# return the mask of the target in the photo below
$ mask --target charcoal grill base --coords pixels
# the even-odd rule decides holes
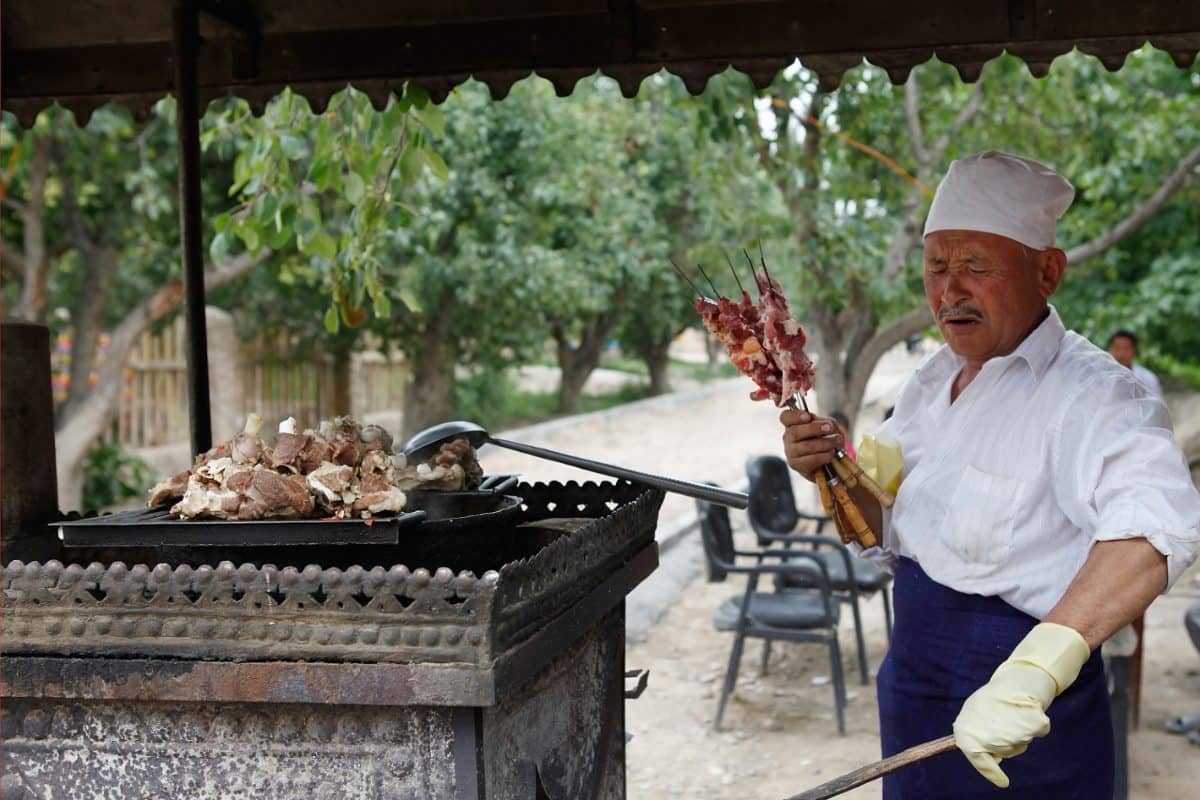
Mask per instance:
[[[616,607],[518,692],[487,708],[378,705],[371,706],[296,702],[216,703],[205,700],[159,702],[6,696],[0,715],[0,733],[4,740],[0,798],[194,798],[267,797],[288,800],[488,800],[495,798],[622,800],[625,795],[623,762],[623,606]]]
[[[7,562],[2,575],[0,800],[31,798],[367,798],[371,800],[621,800],[624,796],[624,596],[658,565],[654,529],[662,494],[629,483],[519,485],[523,513],[514,523],[462,536],[402,538],[396,545],[306,549],[301,563],[294,548],[234,548],[215,565],[172,558],[169,545],[158,549],[150,563],[101,559],[95,563]]]

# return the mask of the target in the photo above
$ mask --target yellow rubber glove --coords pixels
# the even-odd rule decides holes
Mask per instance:
[[[998,667],[989,682],[967,698],[953,726],[957,746],[980,773],[998,787],[1008,788],[1009,779],[999,766],[1000,760],[1022,754],[1034,738],[1046,735],[1050,729],[1050,722],[1045,712],[1053,700],[1074,682],[1090,654],[1090,649],[1082,636],[1072,628],[1054,623],[1040,623],[1019,643],[1007,660]]]
[[[895,496],[902,478],[904,463],[900,447],[896,444],[880,441],[869,435],[864,435],[858,450],[857,463],[878,485],[891,495]]]

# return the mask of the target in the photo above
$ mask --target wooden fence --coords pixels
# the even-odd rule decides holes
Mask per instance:
[[[337,371],[332,357],[322,353],[302,359],[288,356],[284,342],[261,340],[240,345],[235,354],[224,353],[218,361],[210,351],[210,380],[214,393],[240,398],[238,414],[257,410],[269,424],[293,415],[305,426],[346,412],[359,416],[402,408],[408,366],[400,356],[389,358],[378,352],[355,353],[341,378],[349,383],[338,401]],[[106,438],[126,449],[160,447],[189,439],[184,330],[182,320],[158,334],[145,332],[136,343],[126,374],[119,410]]]

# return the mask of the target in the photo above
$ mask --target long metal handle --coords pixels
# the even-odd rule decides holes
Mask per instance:
[[[513,441],[489,437],[488,441],[498,446],[582,469],[632,481],[644,483],[667,491],[738,509],[747,509],[749,500],[747,494],[684,480],[657,475]]]
[[[893,756],[860,768],[800,794],[792,796],[787,800],[826,800],[900,769],[923,760],[955,749],[955,737],[951,735],[914,746]]]

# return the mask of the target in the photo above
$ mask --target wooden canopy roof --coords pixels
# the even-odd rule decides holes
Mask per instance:
[[[331,94],[351,83],[380,102],[406,79],[424,86],[438,99],[471,76],[487,84],[497,98],[533,70],[550,80],[563,95],[582,77],[601,69],[632,95],[645,77],[663,68],[681,77],[692,92],[700,92],[710,77],[732,65],[761,85],[797,57],[829,86],[836,85],[844,71],[867,58],[900,82],[913,67],[935,55],[956,67],[965,81],[974,81],[984,63],[1006,50],[1024,59],[1034,74],[1043,74],[1054,57],[1077,47],[1117,69],[1130,51],[1148,42],[1170,53],[1180,66],[1192,65],[1200,49],[1200,4],[1194,0],[1135,2],[1128,0],[865,0],[789,2],[779,0],[343,0],[193,0],[203,11],[197,85],[202,103],[231,91],[258,108],[287,85],[322,109]],[[85,120],[93,109],[115,99],[140,114],[173,88],[172,3],[165,0],[6,0],[2,5],[2,105],[26,122],[55,100]]]

